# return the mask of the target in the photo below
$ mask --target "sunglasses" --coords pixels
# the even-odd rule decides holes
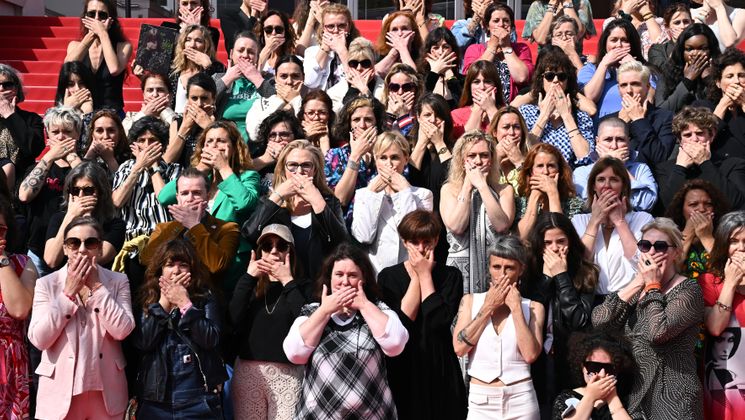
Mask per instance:
[[[554,81],[556,77],[561,82],[566,81],[568,77],[566,73],[562,72],[557,72],[549,71],[544,73],[544,77],[546,81]]]
[[[81,238],[70,237],[63,241],[65,246],[72,250],[78,250],[82,244],[89,250],[93,250],[98,249],[101,244],[101,240],[95,237],[91,237],[84,240],[79,239]]]
[[[414,83],[409,82],[407,83],[402,84],[394,83],[389,83],[388,87],[390,92],[398,92],[403,89],[403,92],[412,92],[416,90],[416,84]]]
[[[311,171],[314,167],[314,164],[311,162],[304,162],[300,163],[296,162],[287,162],[285,166],[289,172],[294,173],[299,169],[306,173]]]
[[[109,13],[105,11],[98,11],[92,10],[87,12],[86,12],[85,16],[89,18],[92,18],[97,19],[103,21],[109,18]]]
[[[83,195],[84,196],[90,196],[95,195],[96,191],[95,187],[89,186],[85,186],[87,187],[71,187],[70,189],[70,193],[74,196],[79,196],[82,191]]]
[[[284,34],[285,30],[286,29],[282,26],[265,26],[263,29],[265,34],[267,35],[271,35],[273,31],[274,34],[280,35]]]
[[[648,253],[653,247],[656,252],[665,253],[670,248],[675,248],[675,246],[668,243],[664,241],[657,241],[653,243],[647,240],[640,240],[637,244],[638,249],[643,253]]]
[[[363,68],[367,69],[372,67],[372,61],[369,59],[364,59],[362,60],[350,60],[349,59],[348,64],[350,68],[357,68],[359,65]]]
[[[4,82],[0,82],[0,87],[1,85],[4,90],[8,90],[11,89],[15,87],[15,83],[12,81],[6,81]]]
[[[583,365],[589,374],[599,374],[604,368],[606,375],[611,375],[615,374],[615,366],[610,363],[605,363],[590,361],[584,361]]]
[[[270,253],[274,249],[281,253],[287,252],[290,246],[288,242],[281,240],[275,241],[267,241],[261,244],[260,248],[263,253]]]

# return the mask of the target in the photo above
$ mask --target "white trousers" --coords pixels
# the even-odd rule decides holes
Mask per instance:
[[[513,385],[501,387],[493,387],[471,384],[469,390],[469,408],[467,420],[540,420],[539,407],[532,380]]]

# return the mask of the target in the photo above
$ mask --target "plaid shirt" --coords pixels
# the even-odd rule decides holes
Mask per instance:
[[[589,115],[583,111],[577,110],[575,113],[575,119],[579,132],[582,136],[589,144],[589,152],[587,156],[577,157],[572,149],[570,137],[564,124],[554,127],[549,119],[546,123],[540,139],[541,142],[550,144],[559,150],[572,169],[592,163],[590,154],[595,148],[593,122]],[[540,113],[539,107],[532,104],[526,104],[519,107],[520,112],[524,118],[530,132],[538,121]]]

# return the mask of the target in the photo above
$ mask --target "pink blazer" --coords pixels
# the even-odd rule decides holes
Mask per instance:
[[[63,294],[67,273],[67,264],[61,269],[38,280],[35,287],[32,314],[28,331],[29,340],[43,352],[41,362],[36,370],[39,377],[38,401],[43,402],[37,405],[36,416],[41,419],[63,419],[67,415],[71,402],[76,360],[78,356],[79,322],[69,322],[79,307]],[[128,402],[127,383],[124,370],[126,364],[120,343],[135,328],[128,278],[123,274],[113,272],[98,266],[100,280],[102,285],[85,304],[94,308],[89,320],[99,333],[94,339],[93,347],[97,350],[93,360],[99,363],[100,379],[103,389],[104,400],[107,411],[112,416],[124,412]]]

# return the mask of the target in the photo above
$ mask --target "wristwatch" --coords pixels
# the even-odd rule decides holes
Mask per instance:
[[[506,47],[501,49],[502,53],[507,54],[512,54],[513,52],[513,48],[511,47]]]
[[[563,8],[573,8],[573,3],[571,2],[567,2],[563,3]]]
[[[438,155],[442,155],[448,152],[448,151],[447,147],[443,147],[439,149],[438,148],[437,153]]]
[[[2,267],[6,267],[10,265],[10,261],[8,257],[6,256],[1,256],[0,259],[0,268]]]

